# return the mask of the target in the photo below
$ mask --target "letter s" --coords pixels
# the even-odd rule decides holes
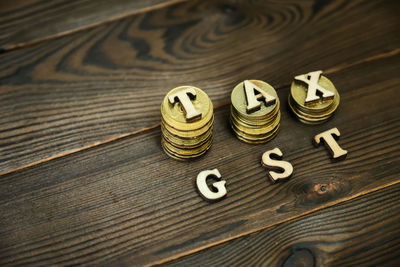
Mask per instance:
[[[274,183],[279,180],[285,180],[290,178],[293,172],[293,167],[289,162],[285,161],[271,159],[271,155],[275,155],[276,156],[280,159],[282,158],[283,154],[279,148],[275,148],[275,149],[267,151],[262,155],[262,158],[261,163],[263,167],[265,167],[271,171],[268,171],[268,175],[272,182]],[[278,173],[271,170],[279,170],[284,172],[282,173]]]

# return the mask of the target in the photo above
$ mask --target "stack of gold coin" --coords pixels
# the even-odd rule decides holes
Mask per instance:
[[[198,88],[190,86],[181,86],[171,90],[165,97],[162,103],[161,108],[162,119],[161,124],[162,137],[161,141],[163,149],[170,157],[181,160],[194,158],[204,154],[210,148],[213,138],[212,134],[213,126],[213,106],[211,101],[207,94]]]
[[[258,80],[247,80],[240,83],[233,89],[231,96],[231,114],[230,116],[231,126],[234,132],[239,139],[245,142],[255,144],[267,142],[276,136],[280,123],[280,103],[276,92],[272,86],[265,82]]]
[[[326,77],[321,75],[322,71],[315,71],[307,74],[296,76],[294,81],[292,83],[288,102],[291,109],[297,118],[302,122],[308,124],[318,124],[327,121],[334,113],[340,102],[340,97],[338,92],[332,82]]]

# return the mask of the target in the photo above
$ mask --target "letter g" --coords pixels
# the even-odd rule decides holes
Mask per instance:
[[[196,182],[196,185],[200,194],[203,198],[207,200],[212,201],[218,200],[224,197],[227,193],[227,191],[225,185],[226,181],[223,180],[214,183],[211,185],[219,191],[215,192],[211,191],[206,182],[206,180],[209,176],[213,176],[217,178],[219,180],[221,179],[221,175],[217,169],[212,169],[214,170],[208,170],[202,171],[198,174]]]

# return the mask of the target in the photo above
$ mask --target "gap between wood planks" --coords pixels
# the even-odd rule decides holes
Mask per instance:
[[[239,238],[275,227],[282,224],[311,214],[331,207],[335,205],[343,203],[365,195],[370,194],[375,192],[395,185],[400,183],[400,178],[399,180],[368,190],[362,191],[358,193],[348,197],[338,199],[327,203],[319,207],[312,209],[291,217],[285,219],[279,222],[263,227],[256,228],[246,232],[243,232],[235,236],[232,236],[226,239],[212,243],[202,246],[190,251],[186,251],[175,255],[174,256],[157,261],[144,265],[145,266],[152,266],[165,264],[169,262],[177,260],[181,258],[204,250],[212,247],[226,243],[235,239]]]
[[[116,141],[123,138],[131,136],[154,129],[160,126],[160,123],[131,132],[126,132],[128,133],[118,135],[105,140],[93,143],[89,145],[67,151],[68,152],[58,154],[38,161],[32,162],[28,164],[22,165],[16,168],[1,172],[0,171],[0,176],[22,170],[23,169],[47,162],[51,160],[69,155],[78,152],[96,147],[105,144]],[[389,57],[394,56],[400,53],[400,47],[391,51],[379,54],[360,60],[350,63],[345,63],[328,69],[323,72],[329,74],[339,72],[357,65]],[[220,108],[230,104],[230,100],[221,104],[214,106],[214,111]],[[275,87],[277,91],[278,90],[288,86],[290,86],[290,82],[285,84],[278,85]]]
[[[25,43],[19,43],[12,45],[6,46],[0,49],[0,55],[14,50],[31,46],[39,43],[57,38],[93,28],[113,22],[128,17],[142,13],[146,13],[152,11],[170,6],[179,3],[185,2],[190,0],[170,0],[170,1],[153,5],[154,6],[144,7],[125,14],[115,16],[103,21],[85,25],[70,30],[66,30],[61,32],[52,34],[45,37],[41,38]]]

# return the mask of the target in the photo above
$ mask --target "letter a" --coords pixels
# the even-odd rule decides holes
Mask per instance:
[[[247,105],[246,109],[248,113],[258,110],[261,106],[261,103],[257,100],[264,98],[266,104],[271,104],[275,103],[276,99],[275,97],[270,95],[257,86],[253,83],[248,80],[244,80],[244,86],[247,103]],[[259,92],[257,93],[259,94],[255,95],[254,91]]]
[[[332,99],[334,97],[334,93],[320,86],[318,83],[322,71],[315,71],[307,74],[296,76],[295,79],[303,82],[307,84],[308,86],[307,95],[305,101],[305,105],[317,102],[320,98],[317,94],[317,91],[322,94],[321,99],[322,97],[322,100],[328,99]]]
[[[185,117],[187,122],[192,122],[196,120],[201,118],[202,114],[202,113],[195,109],[195,108],[188,95],[192,95],[195,99],[196,95],[196,92],[194,88],[187,88],[180,91],[170,95],[168,98],[169,102],[173,105],[176,101],[177,98],[179,102],[180,102],[185,113]]]
[[[262,155],[262,159],[261,163],[263,167],[265,167],[271,171],[268,171],[268,175],[272,182],[273,183],[274,183],[280,180],[286,180],[290,178],[293,172],[293,167],[290,162],[285,161],[281,161],[283,154],[279,148],[275,148],[275,149],[267,151]],[[277,160],[271,159],[271,155],[273,155],[280,160]],[[281,171],[279,173],[271,170]]]
[[[206,182],[206,180],[209,176],[213,176],[219,180],[221,179],[221,175],[217,169],[212,169],[214,170],[207,170],[203,171],[198,174],[196,182],[197,188],[200,194],[205,200],[212,201],[218,200],[224,197],[227,193],[225,186],[226,181],[224,181],[224,180],[213,183],[212,186],[217,189],[217,193],[210,190]]]

